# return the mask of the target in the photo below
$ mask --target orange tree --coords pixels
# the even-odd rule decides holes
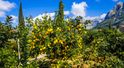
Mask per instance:
[[[124,38],[123,33],[118,31],[119,30],[114,29],[108,30],[110,29],[98,29],[100,30],[96,29],[98,30],[94,30],[88,31],[89,32],[85,35],[87,36],[84,36],[85,45],[86,45],[84,50],[83,53],[83,57],[84,63],[88,64],[91,67],[105,67],[110,68],[114,67],[123,68],[123,64],[124,64],[122,57],[124,56],[123,52],[124,52],[122,48],[123,48],[123,42]]]
[[[72,22],[68,21],[64,21],[61,23],[62,27],[61,26],[57,26],[47,15],[41,22],[39,19],[35,20],[35,22],[33,22],[31,34],[29,35],[29,39],[28,41],[30,48],[31,53],[30,54],[35,57],[36,56],[42,53],[47,54],[48,57],[54,59],[52,58],[61,59],[66,59],[76,55],[80,54],[79,51],[83,46],[83,41],[82,37],[84,29],[82,24],[74,25]]]
[[[41,19],[36,19],[34,22],[31,18],[29,21],[30,25],[31,25],[31,29],[30,33],[28,37],[29,37],[28,44],[30,48],[30,55],[31,57],[35,57],[37,60],[37,56],[40,54],[45,54],[48,56],[46,57],[53,60],[49,62],[52,62],[50,66],[55,67],[51,65],[53,64],[57,64],[60,65],[61,68],[61,65],[65,67],[65,65],[62,65],[66,63],[66,59],[67,60],[72,62],[70,63],[67,62],[67,63],[72,65],[75,64],[79,64],[80,59],[77,58],[81,58],[81,52],[83,48],[83,36],[86,32],[84,28],[84,25],[80,22],[80,18],[81,19],[83,18],[81,17],[80,16],[73,20],[69,19],[67,20],[63,19],[64,17],[64,10],[63,12],[64,7],[62,3],[62,1],[60,1],[59,10],[56,14],[55,18],[52,21],[51,18],[48,16],[44,16],[41,21]]]
[[[35,57],[40,54],[43,53],[47,54],[48,59],[49,58],[56,59],[66,59],[71,58],[75,56],[80,54],[80,50],[83,46],[83,41],[82,37],[84,32],[84,29],[83,24],[80,23],[80,20],[77,20],[76,19],[76,24],[70,21],[71,20],[66,20],[65,22],[64,17],[64,6],[62,0],[61,0],[59,4],[59,8],[58,12],[57,12],[54,20],[50,20],[52,19],[48,16],[43,17],[42,22],[40,19],[36,19],[33,23],[32,21],[32,28],[30,33],[28,42],[30,47],[31,52],[30,54],[34,57]],[[78,24],[77,22],[78,21]]]

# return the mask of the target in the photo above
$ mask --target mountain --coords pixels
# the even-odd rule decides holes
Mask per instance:
[[[105,17],[104,21],[103,21],[96,26],[96,28],[100,28],[112,26],[113,28],[117,28],[116,27],[120,29],[122,29],[123,28],[124,30],[124,2],[120,2],[118,3],[117,4],[113,9],[109,11]]]

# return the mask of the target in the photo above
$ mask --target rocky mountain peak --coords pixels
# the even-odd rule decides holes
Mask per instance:
[[[105,18],[105,20],[108,19],[113,18],[117,18],[121,15],[124,14],[124,3],[122,2],[118,2],[116,6],[111,10],[108,12]]]
[[[115,7],[116,12],[117,11],[122,9],[124,7],[124,3],[122,2],[118,2],[116,6]]]
[[[110,25],[114,28],[119,28],[122,32],[122,29],[124,33],[124,2],[118,2],[117,4],[113,9],[108,12],[104,20],[105,21],[100,22],[102,23],[97,24],[96,28],[98,28],[105,27],[103,28],[110,26]]]

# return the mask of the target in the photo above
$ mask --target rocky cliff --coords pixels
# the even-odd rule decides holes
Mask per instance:
[[[121,31],[123,27],[124,29],[123,25],[124,27],[124,2],[121,2],[117,3],[117,4],[113,9],[108,12],[103,22],[102,22],[95,27],[100,28],[111,26],[110,25],[115,28],[117,27],[121,29]]]

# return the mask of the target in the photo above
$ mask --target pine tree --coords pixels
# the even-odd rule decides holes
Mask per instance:
[[[22,6],[22,2],[20,2],[19,15],[18,17],[19,21],[19,30],[22,30],[25,26],[24,18],[23,13]]]
[[[18,43],[19,57],[19,64],[20,62],[23,66],[24,68],[26,66],[28,57],[28,51],[27,40],[26,42],[27,38],[28,32],[25,26],[24,17],[23,15],[22,2],[20,2],[19,14],[18,19],[19,19],[18,30],[19,34],[18,35]],[[20,52],[21,52],[21,53],[20,54]]]
[[[62,23],[64,19],[64,5],[62,1],[63,0],[60,0],[58,13],[57,14],[57,20],[56,22],[59,26],[61,22]]]
[[[63,0],[60,0],[59,7],[59,11],[58,13],[61,23],[64,19],[64,5],[62,1]]]

